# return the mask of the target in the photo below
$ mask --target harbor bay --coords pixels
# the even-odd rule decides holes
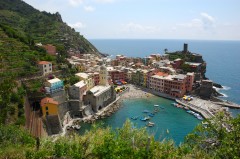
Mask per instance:
[[[164,139],[173,139],[177,145],[184,141],[184,137],[192,131],[196,125],[202,122],[192,115],[186,112],[186,110],[178,108],[171,104],[175,101],[155,96],[145,98],[125,99],[122,102],[122,107],[115,113],[109,117],[101,120],[97,120],[95,124],[103,123],[104,126],[108,126],[114,129],[121,128],[124,123],[129,119],[133,123],[133,127],[141,128],[145,126],[150,135],[154,135],[155,139],[160,141]],[[152,127],[147,127],[146,125],[148,121],[141,121],[140,118],[148,115],[142,111],[147,110],[151,112],[155,109],[154,105],[159,105],[161,108],[149,121],[156,124]],[[82,135],[86,130],[90,130],[91,125],[86,123],[85,124],[81,124],[81,128],[79,132]],[[135,120],[131,119],[131,117],[139,117]]]

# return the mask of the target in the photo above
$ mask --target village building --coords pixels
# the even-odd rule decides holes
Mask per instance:
[[[53,93],[63,90],[64,85],[62,80],[61,80],[57,78],[53,78],[55,79],[47,80],[47,82],[45,82],[45,87],[46,93],[52,94]]]
[[[52,135],[60,133],[62,131],[62,127],[60,121],[58,113],[58,107],[59,103],[52,98],[51,98],[45,97],[47,98],[43,98],[40,103],[41,109],[43,116],[43,120],[45,120],[47,128],[47,131],[49,135]]]
[[[93,74],[83,73],[78,73],[74,75],[79,78],[79,81],[83,80],[87,85],[87,90],[90,90],[94,85],[94,83]]]
[[[43,76],[47,75],[51,73],[52,73],[52,63],[47,61],[39,61],[38,64],[38,66],[40,70],[41,71]]]
[[[83,96],[84,94],[87,90],[87,85],[83,80],[69,87],[68,94],[69,92],[68,96],[69,94],[69,99],[74,99],[82,101],[83,100]]]
[[[106,66],[102,65],[100,68],[100,72],[99,76],[100,82],[99,80],[99,85],[94,87],[87,91],[86,95],[84,95],[84,104],[92,108],[93,112],[97,112],[108,105],[116,99],[116,93],[113,86],[109,85],[108,76],[108,72]]]

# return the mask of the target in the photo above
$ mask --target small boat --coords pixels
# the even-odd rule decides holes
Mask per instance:
[[[173,102],[175,103],[170,103],[175,106],[177,103]]]
[[[154,117],[154,114],[153,113],[149,113],[150,118],[151,117]]]
[[[197,116],[197,119],[202,120],[203,120],[203,117],[201,116]]]
[[[131,117],[131,119],[136,120],[138,119],[138,116],[134,116],[136,117]]]
[[[192,114],[196,113],[192,111],[190,111],[192,110],[188,110],[185,112]]]
[[[150,119],[150,117],[148,116],[147,117],[143,117],[139,119],[142,121],[145,121]]]
[[[146,125],[150,127],[154,126],[156,124],[152,122],[148,122]]]
[[[166,133],[169,134],[169,130],[167,128]]]
[[[159,105],[154,105],[154,107],[159,107]]]
[[[144,110],[143,113],[149,113],[151,111],[147,110]]]
[[[185,110],[189,110],[189,108],[185,106],[184,108]]]

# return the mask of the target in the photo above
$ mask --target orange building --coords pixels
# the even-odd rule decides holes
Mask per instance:
[[[56,55],[56,47],[50,44],[46,44],[48,45],[43,45],[43,46],[48,54],[52,55]]]

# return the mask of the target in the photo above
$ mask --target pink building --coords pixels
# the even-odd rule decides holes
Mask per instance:
[[[193,72],[191,73],[187,73],[187,77],[186,88],[187,92],[191,92],[192,91],[192,87],[194,82],[194,73]]]
[[[98,72],[94,72],[94,76],[93,77],[95,86],[98,85],[99,85],[99,73]]]
[[[45,45],[43,46],[48,54],[52,55],[56,55],[56,47],[50,44]]]

